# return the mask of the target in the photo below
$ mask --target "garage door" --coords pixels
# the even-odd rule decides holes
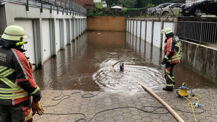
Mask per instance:
[[[64,26],[64,20],[59,20],[59,28],[60,32],[59,30],[60,34],[59,32],[60,38],[60,48],[63,49],[64,49],[65,44],[65,40],[64,35],[65,35]]]
[[[56,38],[55,36],[56,40],[56,54],[60,49],[60,30],[59,25],[60,27],[59,22],[59,20],[56,20],[55,26],[56,30],[55,28],[56,32],[55,33]]]
[[[67,38],[67,44],[69,44],[71,40],[70,39],[70,21],[68,20],[66,20],[66,26]]]
[[[43,20],[42,23],[42,43],[41,41],[42,45],[42,51],[41,49],[42,53],[42,63],[51,57],[51,48],[50,37],[50,33],[49,20]]]
[[[19,25],[23,27],[24,28],[26,33],[27,33],[28,37],[26,40],[28,42],[24,47],[24,49],[28,50],[25,52],[26,56],[27,56],[31,59],[29,59],[31,63],[35,64],[35,57],[36,59],[35,54],[35,49],[33,35],[33,27],[32,20],[16,20],[15,23],[17,25]]]

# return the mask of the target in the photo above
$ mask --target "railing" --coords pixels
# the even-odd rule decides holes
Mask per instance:
[[[192,21],[179,21],[177,24],[177,34],[180,38],[188,40],[190,40],[201,43],[217,43],[217,22],[208,22]]]
[[[0,3],[5,2],[9,2],[24,3],[26,4],[27,12],[28,10],[30,5],[33,6],[33,5],[38,6],[39,3],[42,11],[44,9],[42,8],[48,7],[52,9],[56,8],[58,12],[58,10],[69,11],[69,12],[71,11],[78,12],[78,13],[86,15],[87,12],[86,9],[81,6],[75,2],[73,1],[75,0],[0,0]]]

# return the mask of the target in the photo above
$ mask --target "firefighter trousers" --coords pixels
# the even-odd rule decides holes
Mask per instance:
[[[173,74],[173,70],[176,64],[166,63],[165,68],[165,77],[167,85],[174,85],[175,83],[175,78]]]
[[[32,111],[31,102],[32,101],[29,100],[25,101],[17,105],[12,106],[8,106],[2,105],[0,103],[0,122],[32,122]]]

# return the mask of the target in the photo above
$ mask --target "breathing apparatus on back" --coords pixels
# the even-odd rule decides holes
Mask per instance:
[[[177,57],[177,59],[179,59],[180,60],[182,56],[182,47],[181,40],[176,36],[174,34],[172,30],[172,28],[165,28],[165,29],[161,31],[165,34],[166,38],[169,38],[172,37],[174,41],[173,43],[174,47],[173,48],[176,53]],[[168,39],[164,40],[166,41]]]

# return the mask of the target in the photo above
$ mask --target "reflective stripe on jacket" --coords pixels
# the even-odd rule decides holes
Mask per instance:
[[[13,48],[6,48],[0,47],[0,104],[7,105],[15,105],[30,99],[30,96],[33,96],[33,100],[37,101],[40,100],[41,96],[40,89],[36,84],[32,74],[32,71],[31,66],[23,53]]]

